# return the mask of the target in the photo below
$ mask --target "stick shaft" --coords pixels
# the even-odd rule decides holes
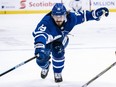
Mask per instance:
[[[36,58],[38,57],[36,56],[35,56],[31,58],[15,66],[2,73],[1,72],[0,77],[10,72],[23,65]]]
[[[97,75],[85,84],[81,87],[86,87],[91,83],[102,75],[114,66],[116,65],[116,62],[115,62],[112,64],[104,70]]]

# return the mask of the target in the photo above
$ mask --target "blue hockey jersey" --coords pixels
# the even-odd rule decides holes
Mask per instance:
[[[74,26],[80,24],[84,22],[86,18],[86,21],[92,20],[96,20],[92,15],[92,11],[86,11],[86,15],[83,10],[82,12],[76,13],[71,12],[67,12],[67,14],[66,19],[61,27],[59,27],[56,25],[54,20],[51,15],[51,12],[44,16],[43,18],[37,26],[34,32],[33,33],[33,37],[34,35],[35,42],[34,44],[40,43],[44,44],[44,45],[49,43],[55,40],[60,38],[64,39],[64,37],[68,35],[71,30],[72,30]]]

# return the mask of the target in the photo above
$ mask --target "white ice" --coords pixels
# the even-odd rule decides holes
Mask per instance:
[[[70,32],[70,36],[69,34],[70,40],[68,47],[66,48],[66,52],[65,57],[66,55],[65,67],[62,74],[64,82],[60,84],[60,87],[80,87],[90,80],[98,74],[109,66],[116,61],[116,57],[115,53],[116,47],[116,13],[110,13],[109,17],[104,17],[99,21],[92,21],[86,22],[80,25],[75,26],[72,32]],[[32,32],[35,28],[37,24],[45,14],[24,14],[20,15],[16,14],[18,15],[0,15],[0,74],[7,70],[24,61],[34,56],[34,52],[33,41]],[[4,75],[0,77],[0,87],[53,87],[58,87],[58,84],[54,83],[53,71],[51,66],[49,74],[47,78],[43,80],[40,77],[40,73],[41,69],[36,64],[35,60],[33,60],[28,63]],[[116,66],[114,66],[108,71],[90,84],[88,87],[116,87]]]

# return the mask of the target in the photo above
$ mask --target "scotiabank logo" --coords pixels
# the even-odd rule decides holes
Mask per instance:
[[[20,9],[22,9],[26,8],[26,2],[25,4],[26,0],[21,0],[20,3]]]

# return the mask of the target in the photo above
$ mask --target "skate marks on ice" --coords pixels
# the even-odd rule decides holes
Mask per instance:
[[[104,82],[95,82],[90,84],[86,87],[116,87],[116,83]]]
[[[63,82],[58,84],[56,83],[52,83],[55,85],[50,85],[52,86],[48,85],[50,86],[41,86],[44,87],[82,87],[82,85],[86,82],[73,82],[69,81],[65,81]],[[92,85],[92,83],[87,86],[88,87],[116,87],[116,83],[102,82],[97,82],[93,83]]]
[[[0,84],[0,87],[10,87],[8,86],[13,87],[80,87],[82,86],[78,83],[80,82],[75,82],[65,81],[61,83],[55,83],[53,79],[43,79],[45,80],[41,79],[37,79],[35,80],[30,80],[22,81],[12,82],[8,82],[7,84],[7,82],[4,84]]]
[[[75,82],[71,81],[64,81],[61,83],[56,83],[52,80],[54,79],[44,79],[46,80],[41,79],[37,79],[35,80],[27,80],[23,81],[11,82],[6,83],[8,82],[4,83],[6,84],[1,84],[0,82],[0,87],[10,87],[8,86],[13,87],[82,87],[83,84],[87,82],[77,82],[73,81]],[[116,87],[116,83],[104,82],[95,82],[93,83],[92,83],[86,87]]]

